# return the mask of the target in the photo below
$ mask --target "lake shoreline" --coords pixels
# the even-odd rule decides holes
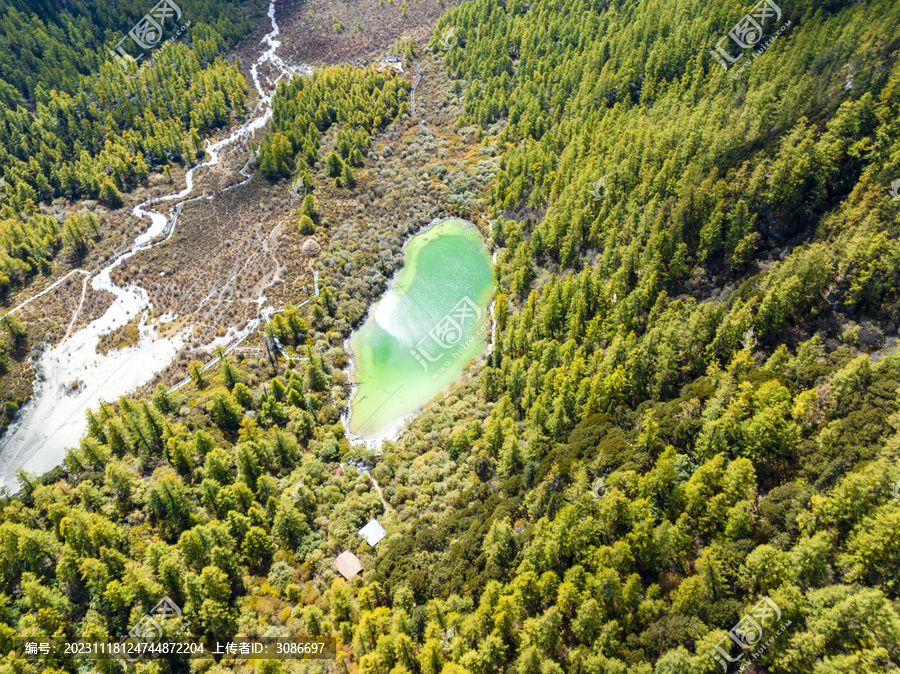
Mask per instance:
[[[473,222],[453,216],[433,219],[405,240],[401,249],[404,254],[403,265],[392,274],[384,291],[369,307],[361,323],[344,341],[344,349],[348,356],[348,364],[343,370],[351,383],[352,391],[341,414],[341,420],[347,438],[353,446],[363,445],[374,451],[378,451],[384,441],[396,441],[410,420],[416,417],[430,400],[457,381],[465,372],[464,364],[474,357],[484,357],[484,347],[493,347],[494,320],[493,305],[489,298],[494,294],[493,279],[493,252],[481,229]],[[412,251],[413,258],[409,259],[411,243],[435,228],[449,223],[476,234],[480,250],[485,254],[484,262],[490,272],[490,281],[478,291],[480,311],[490,314],[478,319],[485,322],[473,332],[471,339],[478,335],[481,339],[482,348],[465,359],[459,371],[449,380],[445,382],[418,405],[406,412],[391,417],[379,425],[376,431],[368,433],[351,430],[353,415],[361,410],[354,409],[360,399],[360,385],[366,383],[366,377],[373,378],[375,373],[366,374],[367,363],[361,363],[360,352],[365,348],[358,342],[361,333],[383,330],[377,312],[384,311],[383,302],[406,292],[398,286],[409,284],[417,277],[420,253],[430,244],[440,240],[443,236],[422,240],[420,249]],[[444,365],[452,372],[452,362],[466,351],[471,349],[471,345],[453,344],[461,349]],[[428,377],[433,380],[446,372],[443,367],[439,372]],[[371,354],[367,353],[361,360],[371,360]],[[428,366],[419,357],[420,365],[424,365],[427,373]],[[371,414],[376,414],[381,406]],[[471,302],[466,295],[465,300]]]

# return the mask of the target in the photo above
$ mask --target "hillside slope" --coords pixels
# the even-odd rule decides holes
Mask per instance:
[[[372,298],[398,260],[381,254],[380,236],[396,249],[400,230],[380,212],[370,227],[321,223],[315,202],[348,186],[322,188],[302,207],[313,231],[332,235],[321,298],[272,326],[302,363],[231,362],[179,393],[109,404],[91,415],[90,433],[52,476],[22,479],[23,489],[0,513],[0,642],[9,651],[15,634],[118,639],[166,594],[181,607],[193,639],[266,634],[335,637],[335,663],[156,660],[151,671],[582,674],[744,671],[798,674],[891,672],[900,667],[900,613],[896,532],[900,519],[900,354],[896,350],[900,315],[900,202],[889,191],[900,177],[900,5],[885,1],[765,4],[763,9],[704,1],[472,1],[446,12],[430,43],[450,77],[438,114],[423,96],[422,109],[457,128],[418,132],[392,81],[330,69],[312,84],[281,87],[260,161],[272,178],[352,165],[367,189],[382,172],[411,187],[394,209],[413,208],[418,180],[453,185],[445,200],[474,219],[483,205],[497,255],[497,342],[488,362],[427,408],[378,456],[347,441],[337,415],[347,396],[342,339],[365,315],[356,296]],[[729,37],[715,58],[716,44],[749,11],[761,20],[765,40],[782,31],[756,59]],[[336,576],[333,559],[344,549],[358,553],[365,571],[348,583]],[[389,534],[373,551],[355,532],[377,516]],[[367,475],[336,465],[353,459],[370,464],[389,511]],[[39,669],[10,654],[0,669],[27,673]],[[70,672],[75,662],[61,657],[46,664]],[[371,197],[348,189],[361,213]],[[342,108],[337,100],[361,102],[359,114]]]

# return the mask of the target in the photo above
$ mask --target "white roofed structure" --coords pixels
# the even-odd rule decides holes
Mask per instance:
[[[370,546],[374,547],[379,541],[383,539],[386,534],[385,530],[376,519],[371,519],[363,528],[359,530],[359,534],[363,537]]]

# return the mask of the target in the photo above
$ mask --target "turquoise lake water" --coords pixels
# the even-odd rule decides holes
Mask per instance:
[[[351,337],[350,344],[354,359],[353,381],[358,384],[352,398],[348,425],[351,432],[366,438],[380,438],[401,419],[432,398],[458,376],[466,362],[482,353],[490,337],[491,322],[488,307],[493,278],[490,256],[478,231],[461,220],[447,220],[412,238],[405,248],[404,265],[360,329]]]

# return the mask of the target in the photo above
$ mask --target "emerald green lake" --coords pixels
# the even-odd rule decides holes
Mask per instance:
[[[488,306],[492,285],[492,268],[489,254],[478,231],[461,220],[451,218],[410,239],[405,249],[404,265],[358,331],[349,339],[354,361],[352,380],[358,384],[351,399],[348,426],[350,432],[366,439],[380,439],[390,432],[402,419],[432,398],[458,376],[466,362],[482,353],[490,337],[491,323]]]

